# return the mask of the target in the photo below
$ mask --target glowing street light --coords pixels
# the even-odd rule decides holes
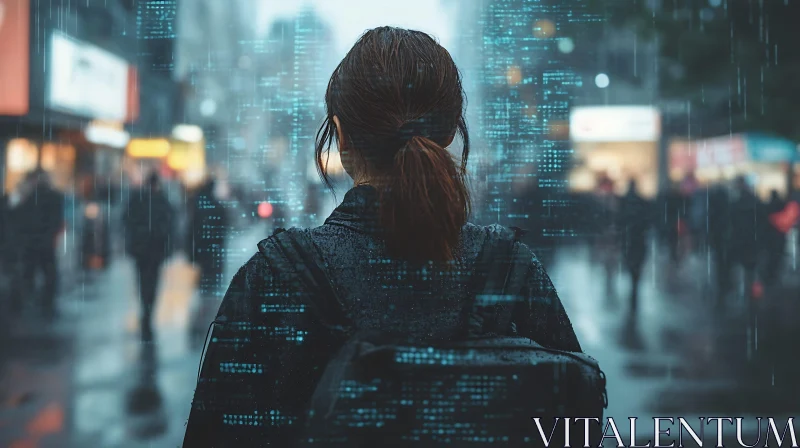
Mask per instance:
[[[598,88],[605,88],[609,86],[610,85],[610,81],[609,76],[603,73],[599,73],[595,78],[595,83]]]
[[[203,100],[200,106],[200,111],[203,117],[209,117],[213,116],[216,112],[217,108],[217,103],[212,99],[208,98]]]
[[[560,38],[557,45],[560,52],[567,54],[571,53],[575,47],[574,41],[570,38]]]

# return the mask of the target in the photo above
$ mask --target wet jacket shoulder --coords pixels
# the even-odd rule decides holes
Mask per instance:
[[[218,314],[202,366],[188,424],[184,446],[285,446],[302,424],[306,404],[329,358],[344,341],[321,325],[305,307],[308,299],[302,285],[293,284],[283,267],[270,266],[264,254],[256,253],[235,275]],[[326,270],[345,314],[361,329],[377,328],[389,332],[396,331],[421,340],[446,340],[455,337],[461,327],[461,310],[475,294],[470,287],[477,258],[485,238],[499,227],[481,227],[469,224],[464,227],[454,269],[444,270],[432,265],[416,266],[388,257],[381,239],[377,235],[377,215],[373,193],[359,186],[349,193],[323,226],[306,231],[322,254]],[[552,283],[533,253],[525,244],[515,243],[514,255],[518,261],[510,275],[521,278],[515,301],[505,308],[509,318],[502,331],[530,338],[547,347],[573,351],[581,349],[570,322]],[[273,250],[270,240],[261,244],[263,250]]]

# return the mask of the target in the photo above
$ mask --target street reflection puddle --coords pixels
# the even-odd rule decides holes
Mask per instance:
[[[75,380],[77,384],[96,384],[106,382],[113,381],[124,373],[127,367],[126,358],[124,351],[120,350],[120,347],[114,344],[108,344],[102,347],[97,347],[93,350],[86,353],[77,361]]]
[[[113,432],[115,425],[120,419],[121,410],[123,406],[121,394],[121,391],[117,389],[104,388],[103,390],[90,390],[77,394],[74,401],[73,421],[74,429],[77,433],[106,433]]]

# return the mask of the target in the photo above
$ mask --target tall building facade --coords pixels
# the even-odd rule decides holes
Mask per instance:
[[[260,172],[268,194],[264,199],[280,204],[287,225],[317,225],[323,212],[317,201],[322,194],[311,170],[314,160],[315,135],[324,118],[324,95],[328,80],[334,66],[331,57],[333,50],[332,31],[312,9],[305,9],[295,17],[274,22],[263,42],[258,60],[257,93],[260,130],[258,142]]]
[[[474,76],[478,84],[476,91],[478,101],[470,103],[477,111],[478,138],[483,146],[475,150],[483,168],[478,177],[485,181],[485,192],[476,208],[476,221],[495,222],[528,228],[536,234],[531,236],[535,244],[565,235],[565,230],[556,218],[560,207],[566,208],[570,205],[563,198],[566,192],[566,172],[570,158],[568,120],[574,97],[585,81],[565,55],[569,53],[565,45],[573,36],[567,34],[597,26],[603,18],[591,12],[584,0],[483,0],[477,3],[477,10],[468,12],[474,20],[476,32],[464,38],[478,45],[470,56],[478,60],[469,76]]]
[[[136,74],[140,85],[141,103],[145,106],[139,120],[134,126],[134,133],[143,136],[165,136],[170,134],[172,125],[182,121],[182,92],[175,78],[175,62],[174,58],[177,36],[178,0],[128,0],[135,19],[135,27],[134,34],[138,43],[136,57],[138,70]]]
[[[184,122],[198,125],[203,128],[206,147],[206,159],[211,170],[224,172],[233,184],[244,182],[252,175],[249,160],[251,148],[246,143],[246,121],[242,114],[247,112],[254,93],[252,65],[248,62],[252,51],[249,45],[253,40],[253,28],[248,12],[252,6],[250,0],[233,0],[222,2],[214,0],[192,0],[179,2],[176,28],[178,37],[175,43],[174,76],[181,83],[185,101]]]

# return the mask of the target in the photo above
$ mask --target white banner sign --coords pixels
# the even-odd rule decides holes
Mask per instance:
[[[659,140],[661,133],[661,124],[660,113],[656,108],[648,106],[607,106],[605,107],[577,107],[572,110],[570,118],[570,138],[576,142],[650,142]]]
[[[126,119],[128,80],[128,65],[125,60],[93,45],[74,40],[57,32],[52,35],[50,64],[47,68],[49,75],[48,105],[53,109],[89,118],[122,121]]]

